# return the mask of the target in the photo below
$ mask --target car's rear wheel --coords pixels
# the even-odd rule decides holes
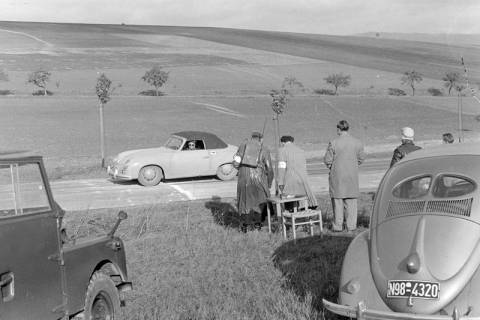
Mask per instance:
[[[164,177],[162,170],[160,167],[154,165],[150,165],[142,168],[139,173],[138,178],[139,183],[144,186],[154,186],[160,183],[160,182]]]
[[[231,163],[226,163],[228,164],[224,164],[218,167],[217,172],[216,174],[219,179],[224,181],[233,179],[236,175],[237,175],[238,171]]]
[[[98,271],[93,274],[90,280],[90,282],[86,292],[85,302],[84,317],[85,320],[112,320],[119,319],[120,301],[119,294],[114,282],[110,277],[102,272]]]

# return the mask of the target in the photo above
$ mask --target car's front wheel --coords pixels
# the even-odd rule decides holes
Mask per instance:
[[[120,300],[118,291],[112,279],[107,275],[97,270],[90,279],[90,282],[86,292],[84,315],[83,319],[88,320],[98,319],[109,320],[114,320],[119,318]]]
[[[218,167],[217,172],[216,174],[219,179],[224,181],[233,179],[236,175],[237,175],[238,171],[231,163],[226,163],[228,164],[224,164]]]
[[[160,167],[154,165],[150,165],[142,168],[139,173],[138,178],[139,183],[144,186],[154,186],[160,183],[160,182],[164,177],[162,170]]]

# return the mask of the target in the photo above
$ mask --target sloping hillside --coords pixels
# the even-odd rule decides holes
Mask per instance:
[[[353,66],[383,71],[399,73],[414,69],[431,78],[439,79],[444,75],[446,70],[462,70],[460,64],[460,57],[463,56],[468,66],[471,78],[476,81],[480,80],[480,51],[476,46],[460,45],[366,37],[350,36],[335,36],[233,29],[185,27],[150,26],[66,24],[10,22],[0,22],[0,29],[4,29],[27,33],[59,47],[74,48],[78,47],[101,48],[144,47],[150,44],[140,41],[136,41],[134,37],[118,37],[122,34],[127,35],[143,34],[148,35],[172,35],[195,38],[225,44],[238,46],[345,64]]]

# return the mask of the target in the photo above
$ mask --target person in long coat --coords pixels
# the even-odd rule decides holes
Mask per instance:
[[[294,144],[294,137],[290,136],[282,136],[280,140],[282,146],[279,150],[278,165],[278,182],[280,190],[282,194],[291,195],[306,195],[308,198],[308,207],[317,207],[318,205],[317,201],[310,187],[307,176],[306,160],[304,151]]]
[[[273,171],[270,153],[267,147],[262,144],[263,135],[258,132],[253,132],[251,139],[241,144],[237,152],[234,157],[234,165],[238,167],[237,198],[237,206],[239,214],[242,216],[242,232],[254,226],[257,230],[261,228],[262,213],[266,212],[267,204],[267,198],[270,197],[270,190],[273,179]]]
[[[324,162],[330,170],[329,175],[329,190],[334,213],[333,231],[343,231],[344,211],[345,208],[345,214],[347,230],[352,231],[356,229],[357,219],[357,199],[359,195],[358,168],[360,164],[364,161],[365,157],[361,141],[353,137],[348,133],[349,125],[346,120],[341,120],[337,125],[337,132],[338,136],[335,140],[330,141],[324,157]]]

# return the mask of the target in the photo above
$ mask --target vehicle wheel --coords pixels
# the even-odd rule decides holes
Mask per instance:
[[[141,185],[146,186],[154,186],[158,184],[164,177],[162,170],[160,167],[154,165],[150,165],[142,168],[139,173],[138,180]]]
[[[228,164],[224,164],[218,167],[217,172],[216,174],[219,179],[224,181],[233,179],[236,175],[237,175],[238,171],[231,163],[226,163]]]
[[[120,301],[119,294],[112,279],[107,275],[97,270],[90,279],[90,282],[86,292],[85,302],[84,317],[85,320],[111,320],[118,319],[120,308]]]

